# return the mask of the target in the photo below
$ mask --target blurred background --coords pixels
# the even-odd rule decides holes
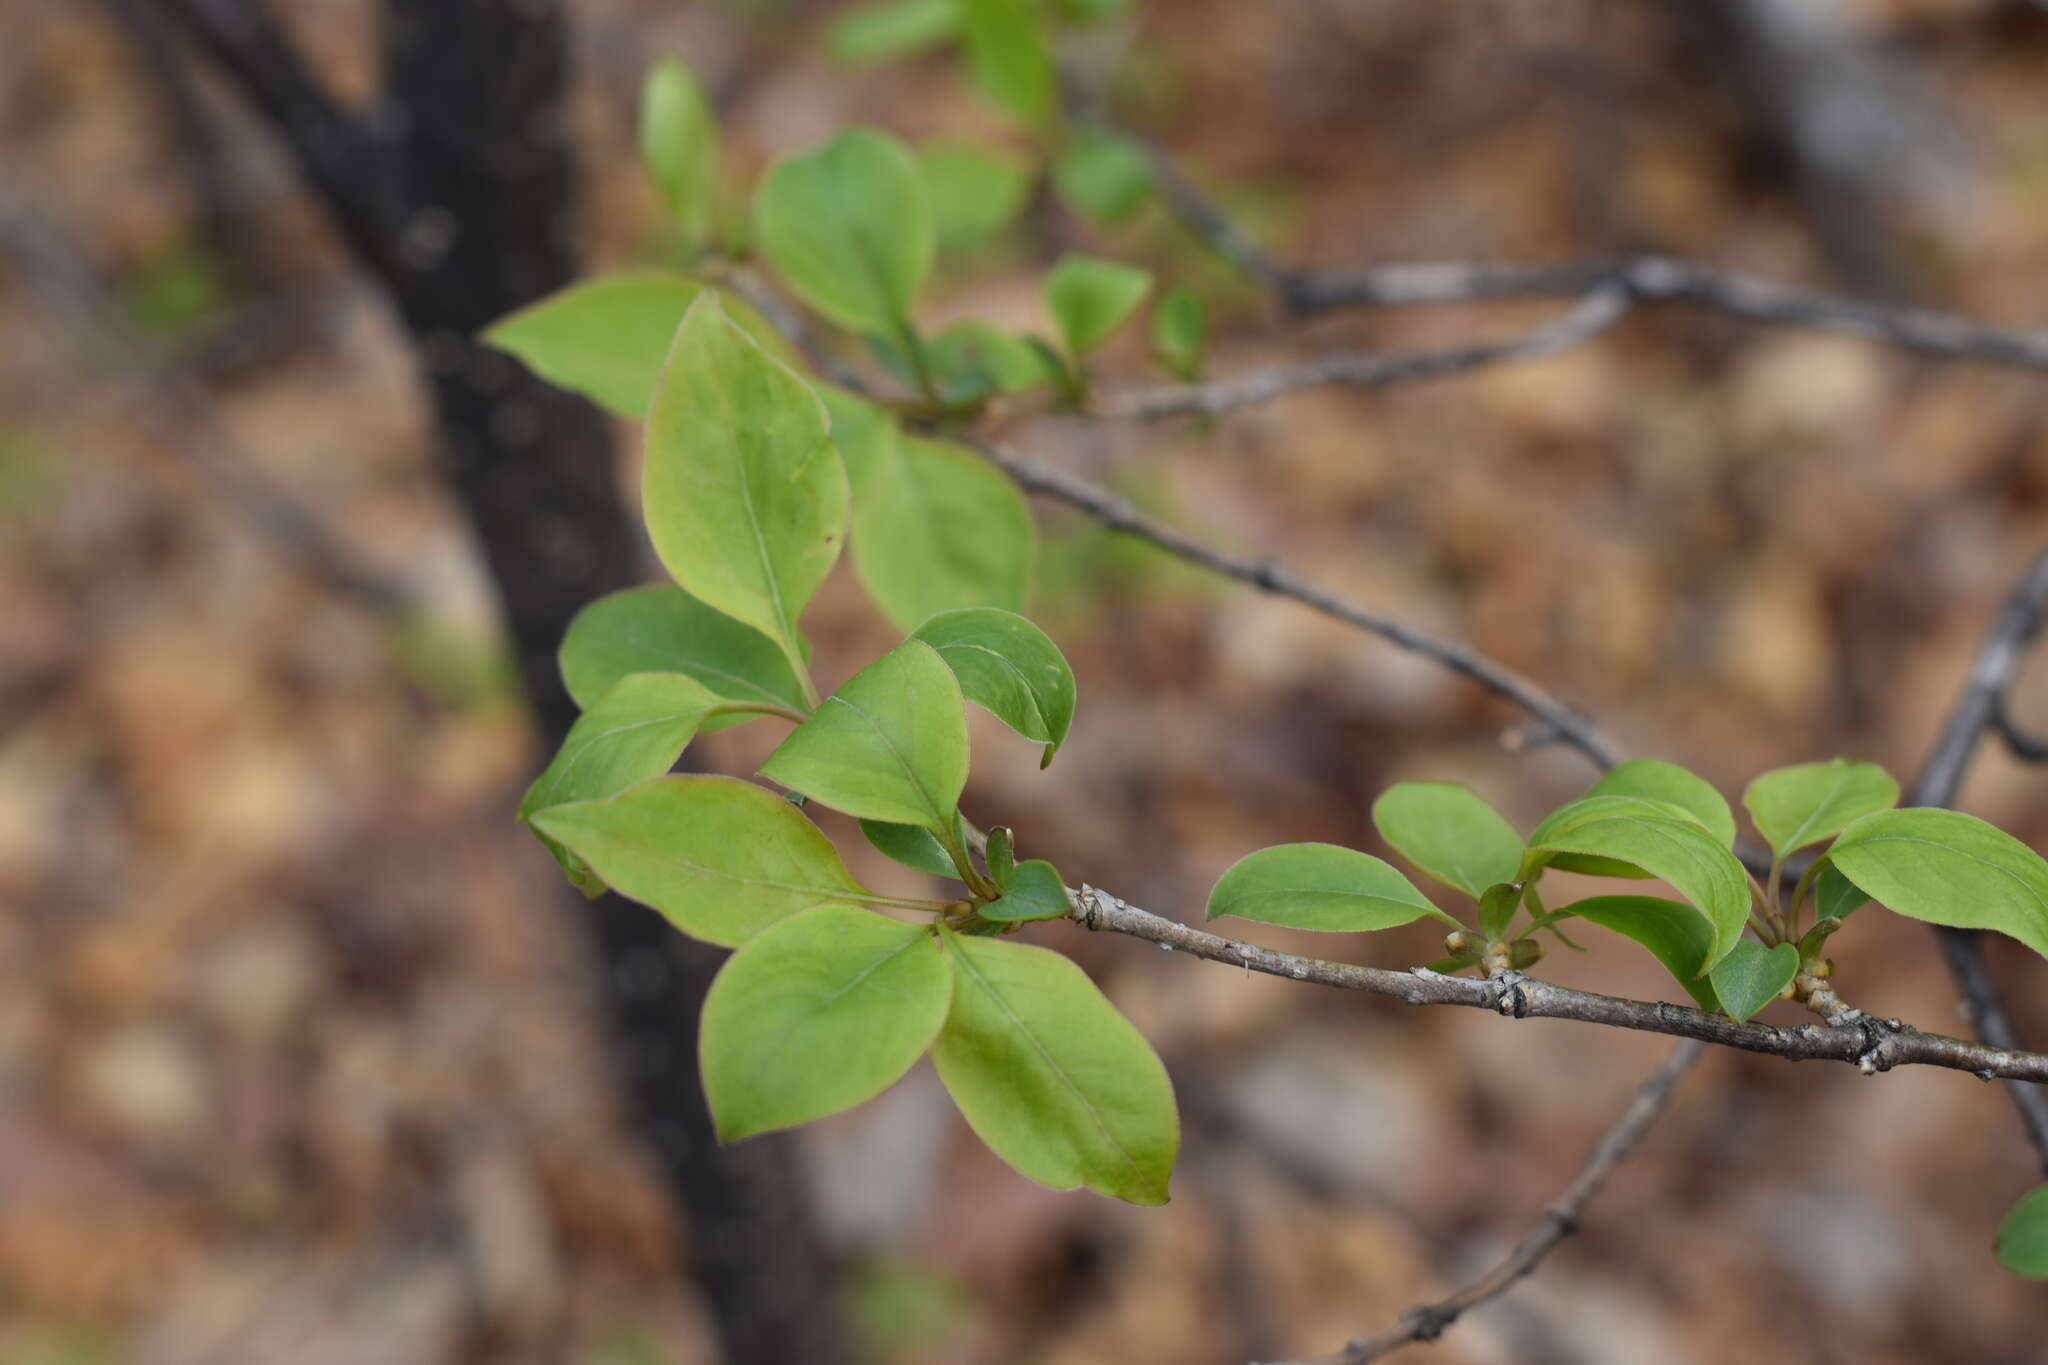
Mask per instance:
[[[688,966],[633,957],[643,914],[564,898],[552,862],[511,817],[543,755],[492,573],[516,596],[557,558],[479,555],[478,485],[448,441],[452,400],[429,404],[418,299],[406,301],[339,236],[272,126],[158,0],[0,0],[0,1362],[1223,1362],[1328,1350],[1435,1296],[1506,1250],[1571,1176],[1669,1042],[1318,991],[1041,925],[1032,936],[1074,953],[1157,1044],[1183,1105],[1187,1139],[1171,1205],[1157,1211],[1032,1186],[989,1156],[957,1119],[927,1066],[865,1108],[760,1150],[783,1164],[747,1186],[692,1166],[688,1086],[671,1114],[620,1050],[653,1024],[634,1012],[633,964],[678,982]],[[1916,769],[1999,599],[2048,536],[2048,375],[1931,360],[1674,306],[1543,362],[1377,393],[1321,391],[1196,424],[1054,419],[1004,430],[1014,443],[1236,549],[1473,644],[1588,708],[1632,750],[1695,766],[1733,796],[1758,771],[1839,753]],[[1990,323],[2048,318],[2048,6],[2026,0],[1136,0],[1075,58],[1122,120],[1163,145],[1287,259],[1329,265],[1660,250],[1786,279],[1940,306]],[[2039,1361],[2048,1298],[1999,1271],[1990,1235],[2009,1204],[2040,1177],[2008,1099],[1966,1077],[1709,1054],[1579,1233],[1507,1300],[1412,1352],[1445,1362]],[[1500,737],[1522,719],[1480,692],[1375,640],[1173,565],[1046,507],[1034,608],[1074,662],[1082,688],[1073,741],[1048,773],[1015,736],[979,727],[967,808],[1070,876],[1191,920],[1220,870],[1253,847],[1317,838],[1377,850],[1367,808],[1386,784],[1412,776],[1464,780],[1527,827],[1593,775],[1561,748],[1510,752]],[[1017,141],[947,53],[862,68],[834,64],[824,34],[844,9],[800,0],[562,0],[563,116],[540,138],[574,159],[557,237],[583,270],[658,260],[670,245],[634,150],[635,94],[646,63],[679,54],[713,90],[735,199],[772,158],[856,121],[908,138]],[[1289,325],[1149,202],[1111,222],[1040,195],[1014,229],[944,264],[924,313],[1043,330],[1038,285],[1062,250],[1115,255],[1200,287],[1218,316],[1218,375],[1340,344],[1403,350],[1508,336],[1559,305],[1377,309]],[[1872,914],[1834,941],[1851,1002],[1932,1028],[1964,1028],[1925,926]],[[378,0],[271,0],[269,11],[338,102],[369,100],[381,81]],[[2037,847],[2048,839],[2048,775],[1987,751],[1960,798]],[[842,574],[810,615],[826,680],[839,680],[893,639]],[[1551,955],[1540,971],[1597,990],[1673,999],[1677,988],[1632,943]],[[1275,947],[1401,967],[1437,955],[1426,925],[1342,941],[1256,928]],[[2023,1033],[2048,1044],[2048,969],[2004,940],[1987,945]],[[595,417],[565,417],[600,438],[568,475],[628,489],[635,434],[620,426],[615,485]],[[762,754],[750,729],[701,741],[702,761],[747,772]],[[828,825],[869,885],[911,889],[916,879]],[[1103,359],[1105,389],[1153,383],[1139,337]],[[787,1276],[727,1273],[748,1238],[791,1249]],[[410,78],[470,98],[449,52],[419,53]],[[2015,695],[2020,719],[2048,724],[2048,683],[2031,671]],[[435,44],[499,0],[441,6]],[[734,1191],[730,1208],[678,1211],[706,1189]]]

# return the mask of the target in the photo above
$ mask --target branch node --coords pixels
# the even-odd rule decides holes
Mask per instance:
[[[1456,1310],[1447,1310],[1434,1305],[1421,1305],[1404,1312],[1401,1324],[1413,1340],[1425,1342],[1437,1340],[1456,1320],[1459,1315]]]
[[[1497,987],[1494,1006],[1501,1015],[1519,1019],[1528,1017],[1529,1000],[1525,985],[1528,979],[1522,972],[1510,969],[1489,978]]]

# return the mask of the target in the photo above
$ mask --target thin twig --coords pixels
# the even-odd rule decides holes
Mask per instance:
[[[1396,1324],[1371,1337],[1354,1339],[1341,1351],[1318,1362],[1290,1362],[1286,1365],[1365,1365],[1409,1344],[1435,1340],[1466,1312],[1497,1297],[1532,1272],[1553,1249],[1576,1232],[1586,1206],[1665,1109],[1679,1080],[1704,1052],[1703,1042],[1683,1041],[1641,1087],[1622,1114],[1593,1147],[1576,1179],[1545,1211],[1541,1219],[1503,1260],[1471,1283],[1444,1298],[1406,1310]]]
[[[1790,1028],[1736,1021],[1672,1003],[1631,1000],[1554,985],[1512,972],[1486,979],[1447,975],[1422,968],[1399,971],[1333,962],[1274,951],[1197,929],[1132,906],[1104,890],[1083,886],[1069,916],[1086,928],[1124,934],[1199,958],[1278,977],[1383,996],[1412,1005],[1451,1005],[1485,1009],[1516,1018],[1557,1018],[1681,1037],[1797,1061],[1820,1060],[1853,1063],[1867,1075],[1907,1065],[1926,1065],[1970,1072],[1982,1078],[2048,1082],[2048,1054],[2002,1048],[1920,1031],[1900,1022],[1851,1011],[1837,1024],[1812,1023]]]
[[[1305,389],[1330,386],[1375,387],[1444,377],[1487,366],[1539,358],[1573,347],[1610,328],[1630,310],[1633,298],[1621,284],[1607,282],[1594,285],[1569,312],[1523,335],[1504,341],[1437,351],[1386,353],[1340,350],[1204,384],[1168,386],[1126,393],[1108,401],[1101,408],[1104,416],[1143,420],[1195,413],[1215,415]]]
[[[2048,612],[2048,551],[2037,556],[2005,599],[1976,658],[1968,678],[1924,766],[1905,797],[1909,806],[1946,806],[1953,803],[1983,735],[1989,730],[1999,734],[2019,757],[2040,761],[2028,738],[2013,728],[2006,712],[2008,693],[2028,649],[2039,635]],[[2020,1039],[1981,954],[1978,931],[1937,926],[1939,941],[1976,1033],[1989,1045],[2013,1051],[2020,1047]],[[2033,1146],[2048,1171],[2048,1095],[2029,1086],[2008,1086]]]
[[[1550,728],[1560,738],[1604,770],[1619,761],[1620,750],[1597,726],[1529,678],[1461,644],[1432,636],[1402,621],[1339,598],[1311,584],[1273,560],[1232,556],[1149,518],[1125,500],[1088,481],[985,442],[973,447],[1009,474],[1022,488],[1080,509],[1110,529],[1134,535],[1187,562],[1274,595],[1289,598],[1428,659],[1517,704]]]

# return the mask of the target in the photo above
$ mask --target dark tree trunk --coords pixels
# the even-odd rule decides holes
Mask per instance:
[[[592,598],[634,581],[638,534],[617,493],[606,421],[585,401],[552,388],[473,338],[491,320],[568,282],[573,272],[569,218],[572,176],[563,105],[565,48],[560,7],[551,0],[385,0],[385,89],[360,117],[331,103],[255,0],[150,0],[176,13],[277,131],[359,261],[383,284],[412,338],[435,409],[442,467],[469,520],[497,588],[520,671],[546,745],[558,745],[577,715],[556,671],[555,650],[572,613]],[[746,1365],[842,1360],[830,1272],[788,1141],[770,1137],[723,1149],[714,1140],[695,1069],[698,1007],[723,954],[689,943],[652,913],[609,896],[573,911],[591,932],[621,1083],[683,1216],[689,1263],[719,1326],[728,1359]]]

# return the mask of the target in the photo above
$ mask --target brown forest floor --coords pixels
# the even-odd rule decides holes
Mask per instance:
[[[611,1107],[574,937],[547,912],[551,864],[510,819],[537,756],[505,681],[484,584],[431,470],[420,399],[395,331],[258,131],[218,91],[258,279],[215,311],[179,162],[124,44],[99,7],[0,0],[0,570],[0,1360],[38,1365],[521,1361],[624,1365],[708,1361],[700,1312],[675,1292],[664,1205]],[[1733,795],[1760,768],[1846,752],[1911,773],[2007,583],[2048,540],[2048,383],[2041,375],[1932,363],[1858,343],[1665,309],[1556,359],[1386,393],[1301,395],[1201,428],[1042,424],[1017,434],[1033,451],[1139,490],[1174,520],[1477,645],[1595,712],[1631,749],[1694,765]],[[1030,1186],[976,1146],[927,1072],[806,1140],[879,1362],[1217,1362],[1332,1348],[1481,1265],[1534,1219],[1668,1043],[1655,1038],[1344,998],[1050,927],[1161,1046],[1184,1098],[1189,1132],[1173,1205],[1145,1211]],[[1223,186],[1298,260],[1541,259],[1648,245],[1807,283],[1838,280],[1752,107],[1695,33],[1655,5],[1155,0],[1125,94],[1134,119]],[[1992,1267],[1990,1229],[2037,1173],[2000,1089],[1922,1068],[1884,1076],[1713,1054],[1569,1242],[1527,1285],[1416,1355],[1455,1362],[2038,1361],[2048,1296]],[[1469,781],[1526,826],[1588,779],[1569,752],[1506,753],[1497,737],[1518,719],[1457,680],[1289,605],[1207,585],[1047,512],[1040,608],[1082,679],[1076,734],[1051,774],[998,729],[981,730],[970,807],[1086,880],[1190,919],[1216,873],[1254,846],[1310,838],[1376,848],[1365,808],[1387,782],[1420,775]],[[1861,0],[1855,20],[1899,60],[1921,111],[1873,222],[1917,299],[2013,326],[2048,318],[2048,12],[1971,0]],[[999,131],[943,58],[845,74],[820,56],[821,8],[578,0],[579,120],[592,263],[632,261],[652,243],[653,205],[630,155],[631,93],[650,54],[679,50],[723,93],[731,159],[744,171],[859,119],[910,135]],[[1506,334],[1552,306],[1362,311],[1291,332],[1245,294],[1225,309],[1217,373],[1338,341],[1405,349]],[[1048,213],[970,285],[933,290],[930,311],[1036,325],[1036,272],[1071,243],[1207,269],[1155,216],[1104,238]],[[1925,927],[1873,913],[1836,940],[1844,993],[1931,1027],[1961,1028]],[[281,553],[239,493],[252,470],[291,489],[350,549],[421,604],[401,620],[349,599]],[[2040,846],[2048,837],[2048,776],[1988,755],[1962,803]],[[368,83],[363,3],[282,4],[342,89]],[[1669,994],[1650,959],[1618,940],[1544,962],[1551,978],[1623,994]],[[840,581],[813,614],[828,675],[873,654],[887,629]],[[1431,930],[1330,943],[1270,931],[1261,941],[1390,966],[1434,957]],[[2048,966],[1993,945],[2026,1036],[2048,1045]],[[89,275],[69,284],[21,244],[36,233]],[[731,771],[755,758],[741,732],[707,747]],[[2022,681],[2019,715],[2048,718],[2048,682]],[[1109,358],[1110,378],[1147,383],[1135,344]]]

